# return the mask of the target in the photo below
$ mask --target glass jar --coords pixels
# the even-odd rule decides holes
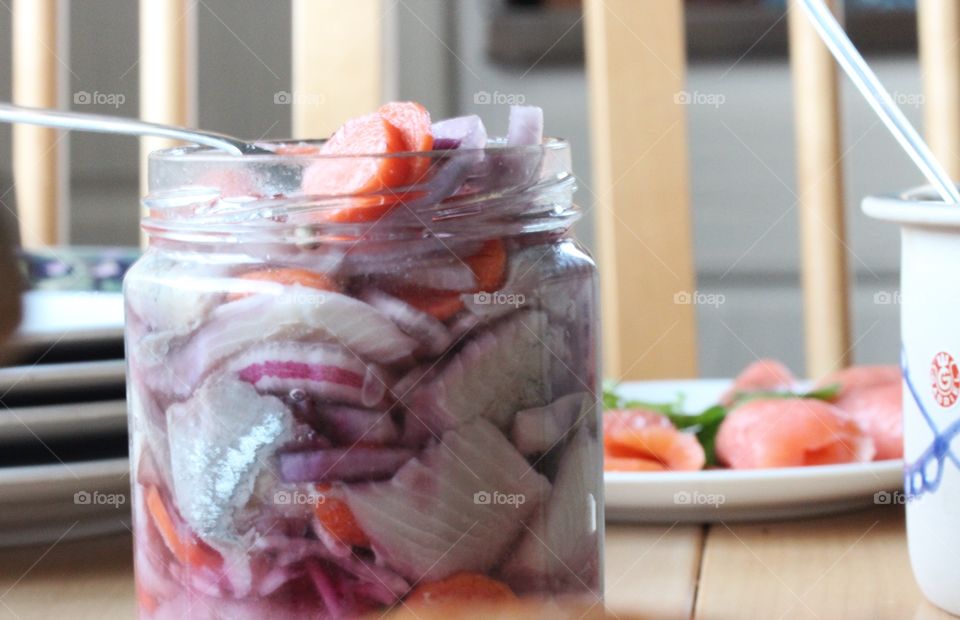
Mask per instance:
[[[277,155],[234,157],[196,146],[153,153],[143,226],[151,246],[125,278],[136,577],[141,618],[347,617],[394,606],[434,605],[468,600],[571,599],[595,606],[602,597],[602,479],[598,424],[596,269],[590,258],[568,235],[577,216],[568,144],[552,139],[537,147],[505,147],[382,156],[324,157],[311,145],[270,145]],[[315,196],[303,189],[310,177],[383,163],[385,157],[404,157],[421,171],[422,182],[405,188]]]

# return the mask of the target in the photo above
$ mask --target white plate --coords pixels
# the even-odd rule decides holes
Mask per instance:
[[[44,543],[129,530],[129,466],[126,457],[99,461],[4,468],[0,468],[0,547]]]
[[[124,318],[122,293],[102,292],[37,290],[30,290],[23,295],[23,321],[11,341],[13,346],[47,346],[62,342],[70,344],[122,339]]]
[[[758,470],[712,470],[695,472],[605,473],[605,507],[607,520],[655,523],[691,523],[775,519],[823,515],[898,500],[902,494],[892,492],[902,488],[902,460],[869,463]],[[701,380],[634,382],[621,384],[617,391],[626,398],[654,402],[674,402],[679,394],[684,394],[684,409],[693,413],[716,403],[731,380]]]

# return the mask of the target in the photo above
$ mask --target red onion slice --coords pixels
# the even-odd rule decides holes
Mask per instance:
[[[338,618],[345,617],[346,608],[341,604],[341,598],[333,582],[319,562],[313,561],[305,562],[307,572],[315,588],[323,601],[327,611],[332,618]]]
[[[431,126],[434,139],[434,148],[438,148],[437,143],[445,144],[456,141],[457,146],[451,148],[466,149],[484,149],[487,143],[487,132],[481,118],[475,114],[438,121]]]
[[[389,478],[407,461],[413,457],[413,451],[404,449],[382,448],[374,448],[362,446],[355,446],[351,448],[339,448],[286,453],[279,455],[281,479],[287,482],[317,482],[379,480]]]
[[[402,331],[419,342],[422,353],[429,357],[434,357],[439,355],[449,347],[452,342],[452,337],[450,332],[444,324],[432,316],[419,310],[397,298],[375,289],[370,289],[361,294],[361,299],[393,320]]]
[[[261,343],[311,339],[333,342],[366,359],[386,364],[408,361],[418,343],[401,331],[390,319],[363,302],[343,294],[295,286],[282,287],[281,294],[258,294],[223,304],[212,312],[209,321],[183,342],[142,351],[141,358],[144,362],[143,374],[150,388],[182,399],[190,395],[200,383],[227,359]]]
[[[318,413],[324,434],[339,443],[351,445],[361,441],[367,444],[391,444],[399,439],[399,430],[391,417],[389,413],[343,406],[332,405],[321,408]]]
[[[433,150],[456,150],[460,145],[460,140],[452,138],[438,138],[434,137]]]
[[[240,356],[230,365],[230,369],[236,372],[239,379],[256,387],[261,392],[288,395],[299,389],[306,395],[329,401],[365,406],[371,406],[380,402],[386,391],[386,387],[375,365],[365,363],[350,352],[335,345],[295,343],[273,343],[255,348]]]
[[[515,105],[510,108],[507,136],[507,146],[529,146],[540,145],[543,140],[544,121],[542,109],[536,106],[521,106]]]

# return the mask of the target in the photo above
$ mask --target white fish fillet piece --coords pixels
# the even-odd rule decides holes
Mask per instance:
[[[457,430],[444,433],[441,442],[426,448],[420,457],[409,461],[390,481],[343,486],[343,493],[358,523],[369,537],[379,561],[412,581],[440,579],[460,571],[488,571],[498,564],[523,527],[522,522],[534,512],[549,492],[550,482],[530,467],[499,430],[484,420],[479,418]]]
[[[557,362],[546,343],[553,340],[545,313],[525,310],[487,330],[483,330],[467,342],[459,352],[444,363],[434,376],[421,382],[402,402],[436,433],[451,429],[479,417],[485,418],[500,428],[508,428],[516,411],[544,405],[549,402],[551,367]]]
[[[127,274],[124,282],[125,296],[129,309],[152,330],[160,332],[171,331],[177,334],[187,333],[199,326],[222,299],[222,287],[217,285],[217,280],[226,276],[225,268],[189,260],[180,260],[147,252]]]
[[[598,590],[600,565],[599,542],[602,531],[601,467],[599,441],[591,435],[587,428],[582,426],[566,446],[558,468],[558,472],[549,498],[541,507],[540,511],[527,523],[529,527],[507,559],[501,571],[509,584],[518,592],[537,590],[565,591],[574,590]]]
[[[511,437],[514,444],[520,452],[526,456],[545,452],[557,446],[573,428],[588,416],[596,416],[596,401],[588,392],[578,392],[560,398],[545,406],[521,411],[517,413],[512,426]]]
[[[385,315],[363,302],[339,293],[311,289],[297,285],[288,287],[280,295],[255,295],[221,305],[212,312],[207,323],[178,349],[171,352],[153,349],[149,335],[139,345],[137,357],[150,366],[152,386],[169,391],[176,396],[185,396],[226,358],[264,342],[290,340],[319,339],[339,345],[363,359],[388,364],[409,357],[419,344],[405,334]]]
[[[279,398],[258,394],[253,386],[228,376],[216,375],[203,384],[191,398],[168,408],[168,436],[174,497],[179,511],[190,527],[207,542],[230,544],[236,542],[234,515],[252,496],[257,478],[261,473],[271,471],[270,459],[278,446],[292,439],[295,432],[293,417]]]

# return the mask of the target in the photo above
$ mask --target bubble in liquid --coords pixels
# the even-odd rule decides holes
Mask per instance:
[[[290,390],[289,395],[290,399],[295,402],[303,402],[307,397],[305,390],[298,388]]]

